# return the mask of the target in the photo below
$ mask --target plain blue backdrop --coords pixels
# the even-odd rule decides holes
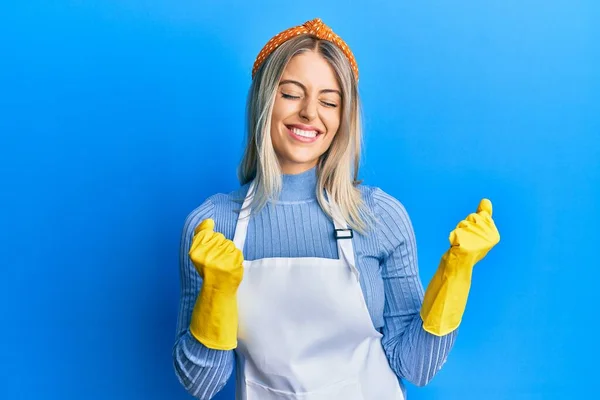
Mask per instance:
[[[211,194],[237,188],[235,170],[243,148],[245,102],[253,59],[269,38],[282,30],[319,16],[349,43],[359,62],[365,126],[365,153],[360,177],[397,197],[407,207],[417,234],[421,278],[426,285],[448,245],[448,232],[485,197],[491,198],[502,242],[476,267],[471,295],[457,342],[440,374],[424,389],[409,385],[409,400],[440,399],[544,399],[581,398],[595,387],[599,350],[597,332],[599,280],[600,112],[600,4],[595,1],[363,1],[245,2],[96,0],[92,1],[3,1],[0,8],[0,259],[1,266],[0,399],[189,399],[173,371],[171,356],[179,297],[178,248],[185,216]],[[232,379],[216,399],[233,399]]]

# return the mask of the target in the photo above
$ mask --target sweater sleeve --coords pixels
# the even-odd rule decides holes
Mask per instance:
[[[418,386],[425,386],[443,366],[455,341],[457,330],[441,337],[433,335],[425,331],[419,314],[424,294],[423,287],[419,277],[415,236],[411,221],[403,205],[396,199],[377,187],[373,193],[376,214],[379,220],[377,231],[378,241],[382,249],[381,268],[385,294],[383,335],[382,344],[390,365],[397,376],[401,377]]]
[[[202,205],[190,213],[186,219],[182,234],[179,258],[180,282],[181,287],[180,302],[177,324],[177,332],[175,344],[172,353],[175,372],[180,382],[189,393],[197,399],[206,400],[213,398],[225,385],[232,373],[234,362],[233,350],[224,351],[207,348],[190,334],[189,328],[192,311],[199,293],[202,281],[188,255],[195,227],[205,218],[214,218],[215,205],[209,197]]]

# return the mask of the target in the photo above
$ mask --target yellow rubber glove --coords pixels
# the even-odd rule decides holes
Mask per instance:
[[[492,218],[492,204],[488,199],[484,199],[480,202],[477,212],[469,215],[465,220],[461,221],[451,233],[449,238],[451,247],[443,256],[436,272],[426,290],[420,314],[423,321],[423,327],[427,332],[439,336],[445,335],[458,327],[461,321],[465,308],[470,287],[473,268],[500,240],[499,233]]]
[[[243,276],[243,257],[242,253],[231,240],[226,239],[223,234],[214,232],[214,220],[205,218],[196,229],[189,252],[189,256],[203,280],[201,290],[194,307],[191,318],[190,329],[191,334],[208,348],[223,350],[233,350],[237,345],[238,311],[236,293]]]

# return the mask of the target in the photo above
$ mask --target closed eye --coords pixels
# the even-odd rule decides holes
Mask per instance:
[[[295,100],[300,99],[300,96],[296,96],[288,94],[282,92],[281,94],[282,98],[287,99]],[[336,108],[337,106],[337,104],[324,101],[321,101],[321,102],[324,106],[332,108]]]

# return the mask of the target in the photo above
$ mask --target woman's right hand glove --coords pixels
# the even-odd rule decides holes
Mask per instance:
[[[243,257],[242,253],[231,240],[226,239],[223,234],[214,232],[214,220],[205,218],[196,229],[189,252],[189,256],[203,280],[201,290],[194,307],[191,318],[190,329],[191,334],[208,348],[223,350],[233,350],[237,345],[238,314],[236,293],[243,276]]]

